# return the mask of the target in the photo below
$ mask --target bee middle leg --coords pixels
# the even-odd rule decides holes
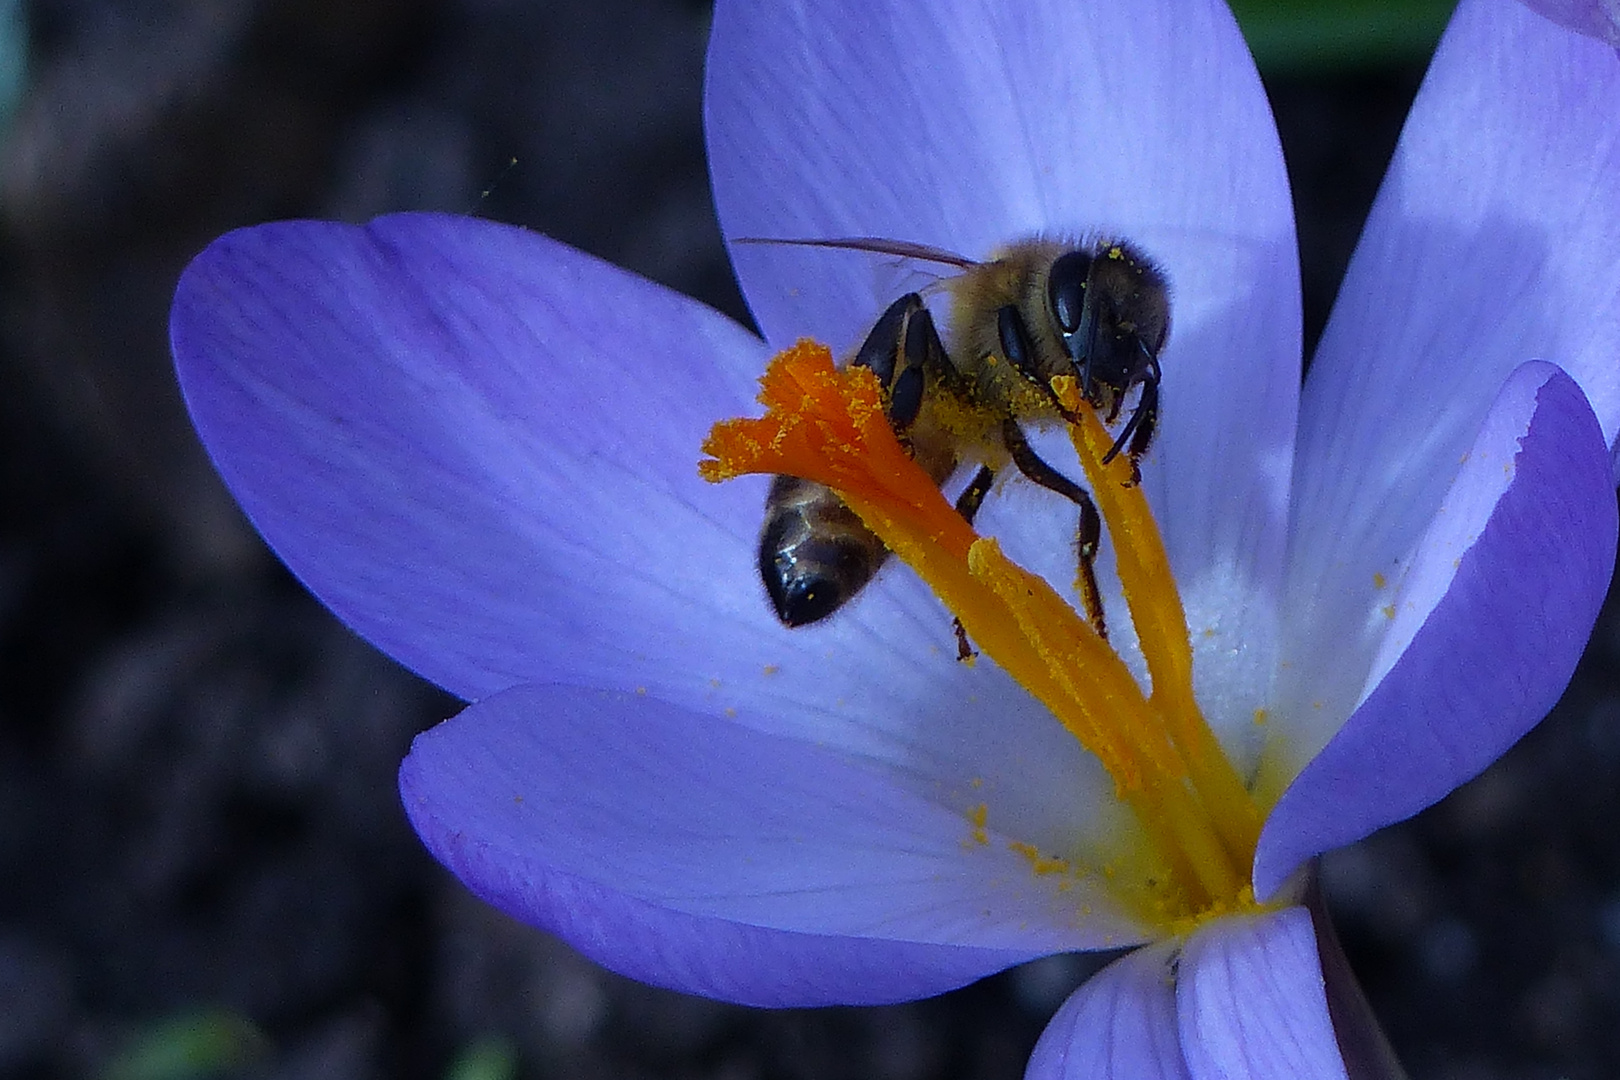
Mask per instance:
[[[994,471],[988,467],[981,466],[972,480],[956,499],[954,509],[971,525],[994,481]]]
[[[1017,422],[1009,419],[1003,422],[1002,438],[1014,464],[1025,477],[1077,504],[1080,514],[1076,537],[1077,563],[1077,585],[1087,617],[1100,637],[1107,639],[1106,623],[1095,568],[1095,561],[1101,538],[1101,517],[1089,493],[1044,460],[1032,449]]]
[[[970,526],[993,484],[995,472],[987,466],[981,466],[967,486],[958,496],[955,502],[956,510]],[[953,617],[953,628],[957,641],[959,662],[970,663],[977,655],[971,646],[965,627],[959,617]]]

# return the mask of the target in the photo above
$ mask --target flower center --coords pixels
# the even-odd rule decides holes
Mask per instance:
[[[1262,816],[1204,719],[1193,694],[1191,649],[1183,608],[1155,520],[1124,455],[1104,465],[1112,438],[1069,378],[1054,380],[1054,389],[1079,420],[1069,431],[1113,547],[1117,569],[1153,690],[1147,694],[1105,639],[1044,580],[1007,559],[993,538],[978,536],[901,444],[887,420],[877,376],[863,367],[836,368],[826,347],[805,340],[774,358],[760,383],[764,418],[721,421],[705,442],[701,474],[713,482],[755,472],[797,476],[831,487],[885,545],[929,584],[980,649],[1030,692],[1108,770],[1118,798],[1131,807],[1164,874],[1125,890],[1140,916],[1166,928],[1255,905],[1248,879]]]

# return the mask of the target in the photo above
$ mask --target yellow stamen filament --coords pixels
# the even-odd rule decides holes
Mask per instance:
[[[1105,639],[1043,579],[1010,562],[993,539],[978,537],[902,447],[886,419],[878,380],[865,368],[836,369],[825,347],[804,341],[775,358],[761,381],[765,418],[717,423],[703,447],[702,475],[713,482],[748,473],[787,473],[830,486],[894,553],[926,580],[982,650],[1040,701],[1071,734],[1103,763],[1171,876],[1144,905],[1154,919],[1173,922],[1248,903],[1245,886],[1261,819],[1252,801],[1202,717],[1192,690],[1192,656],[1182,607],[1155,522],[1125,460],[1101,465],[1112,440],[1088,407],[1082,407],[1072,383],[1055,387],[1082,420],[1071,433],[1104,521],[1153,686],[1149,697]]]
[[[1258,809],[1203,719],[1193,691],[1193,659],[1185,615],[1162,538],[1144,495],[1130,480],[1131,465],[1122,455],[1106,467],[1101,460],[1114,441],[1091,409],[1082,408],[1074,379],[1061,379],[1056,388],[1061,401],[1082,420],[1069,431],[1101,515],[1108,523],[1117,569],[1152,682],[1152,702],[1170,726],[1170,738],[1183,750],[1194,785],[1210,808],[1227,850],[1235,858],[1252,858],[1263,822]]]

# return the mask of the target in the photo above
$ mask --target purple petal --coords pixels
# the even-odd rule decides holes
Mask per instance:
[[[1540,363],[1524,365],[1503,389],[1455,485],[1458,512],[1439,514],[1408,576],[1418,625],[1403,631],[1398,610],[1387,674],[1280,798],[1265,827],[1255,859],[1256,893],[1266,896],[1305,858],[1355,840],[1428,806],[1483,769],[1543,717],[1563,690],[1586,643],[1613,570],[1618,516],[1604,436],[1578,385],[1558,370]],[[1478,505],[1484,492],[1499,495],[1485,520]],[[1519,435],[1516,457],[1501,452]]]
[[[179,375],[192,416],[218,468],[260,531],[311,590],[367,638],[416,671],[467,698],[552,673],[586,648],[668,655],[703,621],[725,626],[740,613],[764,617],[751,561],[761,496],[758,484],[708,485],[695,474],[701,440],[714,420],[749,409],[764,347],[735,324],[690,300],[527,231],[467,218],[404,214],[360,227],[314,222],[285,223],[232,233],[211,245],[184,273],[174,303],[171,332]]]
[[[991,817],[984,828],[941,792],[936,800],[916,793],[888,770],[811,743],[762,733],[725,718],[701,715],[653,698],[555,686],[521,686],[488,698],[418,738],[400,773],[406,810],[430,850],[481,896],[526,922],[556,931],[606,966],[661,985],[716,992],[680,982],[682,966],[713,962],[704,936],[714,920],[789,933],[780,942],[755,935],[757,947],[779,949],[789,987],[810,979],[792,960],[807,934],[814,950],[828,950],[828,938],[941,946],[949,979],[958,982],[1052,951],[1129,943],[1143,936],[1097,880],[1036,874]],[[573,928],[617,917],[596,911],[597,902],[636,909],[638,925],[671,915],[665,938],[655,950],[642,938],[593,937]],[[876,992],[845,988],[846,1000],[905,997],[942,989],[940,969],[930,962],[913,974],[897,973]],[[964,979],[962,964],[970,953],[980,959]]]
[[[1393,580],[1432,517],[1499,386],[1520,363],[1541,358],[1563,367],[1585,390],[1611,447],[1620,428],[1620,105],[1620,60],[1612,47],[1555,25],[1515,0],[1463,0],[1418,96],[1308,378],[1302,405],[1290,611],[1296,618],[1286,637],[1299,645],[1297,670],[1308,682],[1318,676],[1304,658],[1327,657],[1352,683],[1318,693],[1330,714],[1351,708],[1376,640],[1368,615],[1386,601],[1369,596],[1374,575]]]
[[[491,880],[493,869],[472,890],[483,899],[523,921],[547,929],[605,968],[648,984],[730,1002],[767,1008],[887,1004],[936,995],[1028,959],[1020,953],[852,937],[825,936],[768,929],[731,921],[687,915],[566,874],[552,873],[522,883],[536,891],[522,902],[511,900],[512,888]],[[477,854],[466,854],[457,865],[479,866]]]
[[[1220,919],[1194,932],[1181,954],[1175,994],[1182,1046],[1193,1080],[1225,1080],[1239,1076],[1248,1080],[1330,1080],[1347,1076],[1329,1012],[1310,911],[1303,907],[1292,907],[1257,917]]]
[[[1077,4],[1062,0],[989,3],[961,0],[919,6],[909,0],[839,0],[762,5],[723,1],[717,5],[708,63],[707,128],[718,209],[727,237],[824,238],[876,235],[949,248],[977,259],[1032,233],[1077,237],[1112,231],[1137,241],[1164,264],[1172,284],[1175,326],[1164,360],[1164,421],[1145,475],[1179,578],[1220,597],[1222,638],[1208,656],[1252,658],[1276,631],[1254,623],[1269,605],[1232,605],[1232,596],[1276,595],[1283,543],[1300,362],[1298,280],[1290,198],[1274,126],[1250,58],[1225,3]],[[746,296],[768,340],[782,343],[809,333],[840,350],[854,345],[889,300],[949,269],[837,250],[734,243],[733,254]]]
[[[1087,981],[1065,1002],[1042,1033],[1028,1064],[1024,1080],[1187,1080],[1189,1074],[1182,1056],[1176,1010],[1174,958],[1178,943],[1168,942],[1135,951],[1117,960]]]

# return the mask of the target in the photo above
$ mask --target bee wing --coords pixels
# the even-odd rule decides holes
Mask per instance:
[[[876,237],[853,237],[820,239],[802,238],[771,238],[746,237],[734,239],[734,243],[747,244],[815,247],[862,251],[953,266],[964,270],[981,266],[979,262],[944,249],[922,244]]]

